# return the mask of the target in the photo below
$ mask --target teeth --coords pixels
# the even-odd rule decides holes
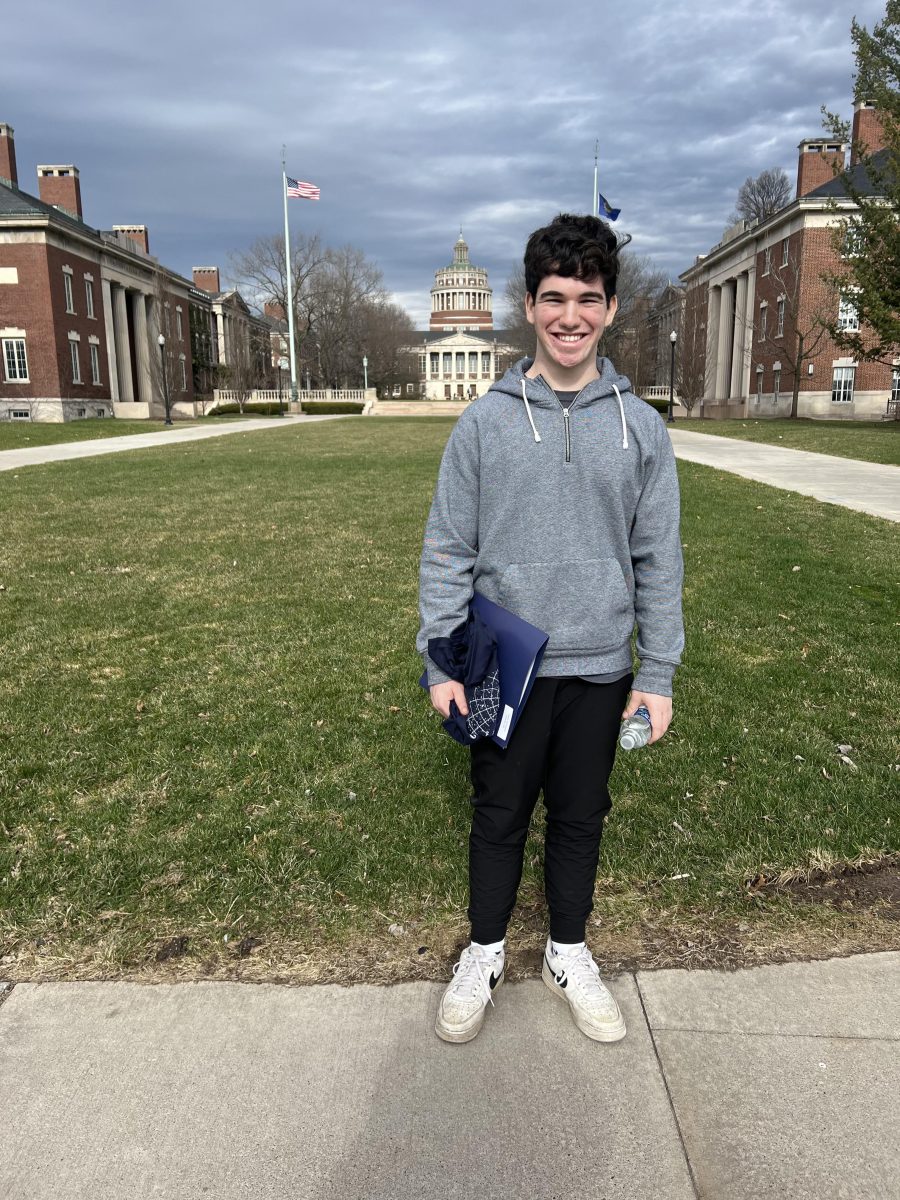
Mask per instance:
[[[557,336],[560,340],[572,342],[581,340],[582,335],[566,335],[558,334]]]

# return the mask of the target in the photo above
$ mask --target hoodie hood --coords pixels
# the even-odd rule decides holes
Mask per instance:
[[[531,406],[553,408],[561,404],[554,391],[541,376],[530,378],[525,375],[534,362],[533,358],[525,357],[513,364],[489,390],[503,393],[521,399],[535,442],[541,441],[531,413]],[[628,439],[622,393],[631,393],[631,383],[627,377],[619,374],[608,358],[598,356],[597,363],[599,377],[592,380],[581,389],[573,403],[586,406],[597,403],[614,396],[618,404],[622,429],[622,450],[628,450]]]

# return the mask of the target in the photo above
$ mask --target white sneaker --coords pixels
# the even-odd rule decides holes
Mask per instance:
[[[568,1002],[575,1025],[590,1039],[612,1043],[625,1037],[626,1031],[625,1021],[615,1000],[600,978],[599,969],[587,947],[570,955],[553,954],[552,941],[548,938],[542,969],[542,979],[553,994]]]
[[[504,981],[504,955],[480,954],[470,944],[462,952],[460,959],[453,969],[454,976],[441,998],[435,1028],[437,1035],[446,1042],[461,1043],[468,1042],[476,1037],[483,1023],[488,1003],[493,1004],[492,994]]]

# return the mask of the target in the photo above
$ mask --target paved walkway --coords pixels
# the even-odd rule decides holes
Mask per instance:
[[[678,429],[677,425],[668,429],[677,458],[707,465],[768,484],[894,521],[900,521],[900,467],[880,464]]]
[[[609,981],[630,1024],[627,1039],[612,1046],[590,1042],[573,1026],[566,1008],[537,981],[504,986],[479,1038],[465,1046],[447,1046],[432,1033],[438,984],[342,988],[213,983],[152,986],[124,983],[18,984],[0,1007],[0,1061],[4,1129],[0,1144],[0,1198],[111,1200],[140,1197],[282,1200],[410,1200],[417,1198],[632,1200],[840,1200],[897,1200],[900,1191],[900,952],[815,963],[766,967],[732,973],[685,971],[638,972]]]
[[[90,457],[110,453],[145,449],[264,429],[276,429],[295,424],[340,418],[340,414],[330,415],[301,415],[278,418],[255,418],[235,419],[234,424],[184,425],[176,424],[172,428],[161,431],[0,451],[0,471],[11,470],[33,465]]]

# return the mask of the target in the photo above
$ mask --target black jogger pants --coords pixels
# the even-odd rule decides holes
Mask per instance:
[[[505,751],[485,737],[470,746],[473,817],[470,838],[470,916],[472,940],[486,945],[504,938],[522,873],[524,849],[532,813],[542,788],[546,810],[545,879],[551,938],[562,943],[584,941],[586,921],[591,910],[604,819],[611,806],[607,784],[614,763],[620,719],[634,678],[630,673],[614,683],[598,684],[575,678],[538,678]]]

